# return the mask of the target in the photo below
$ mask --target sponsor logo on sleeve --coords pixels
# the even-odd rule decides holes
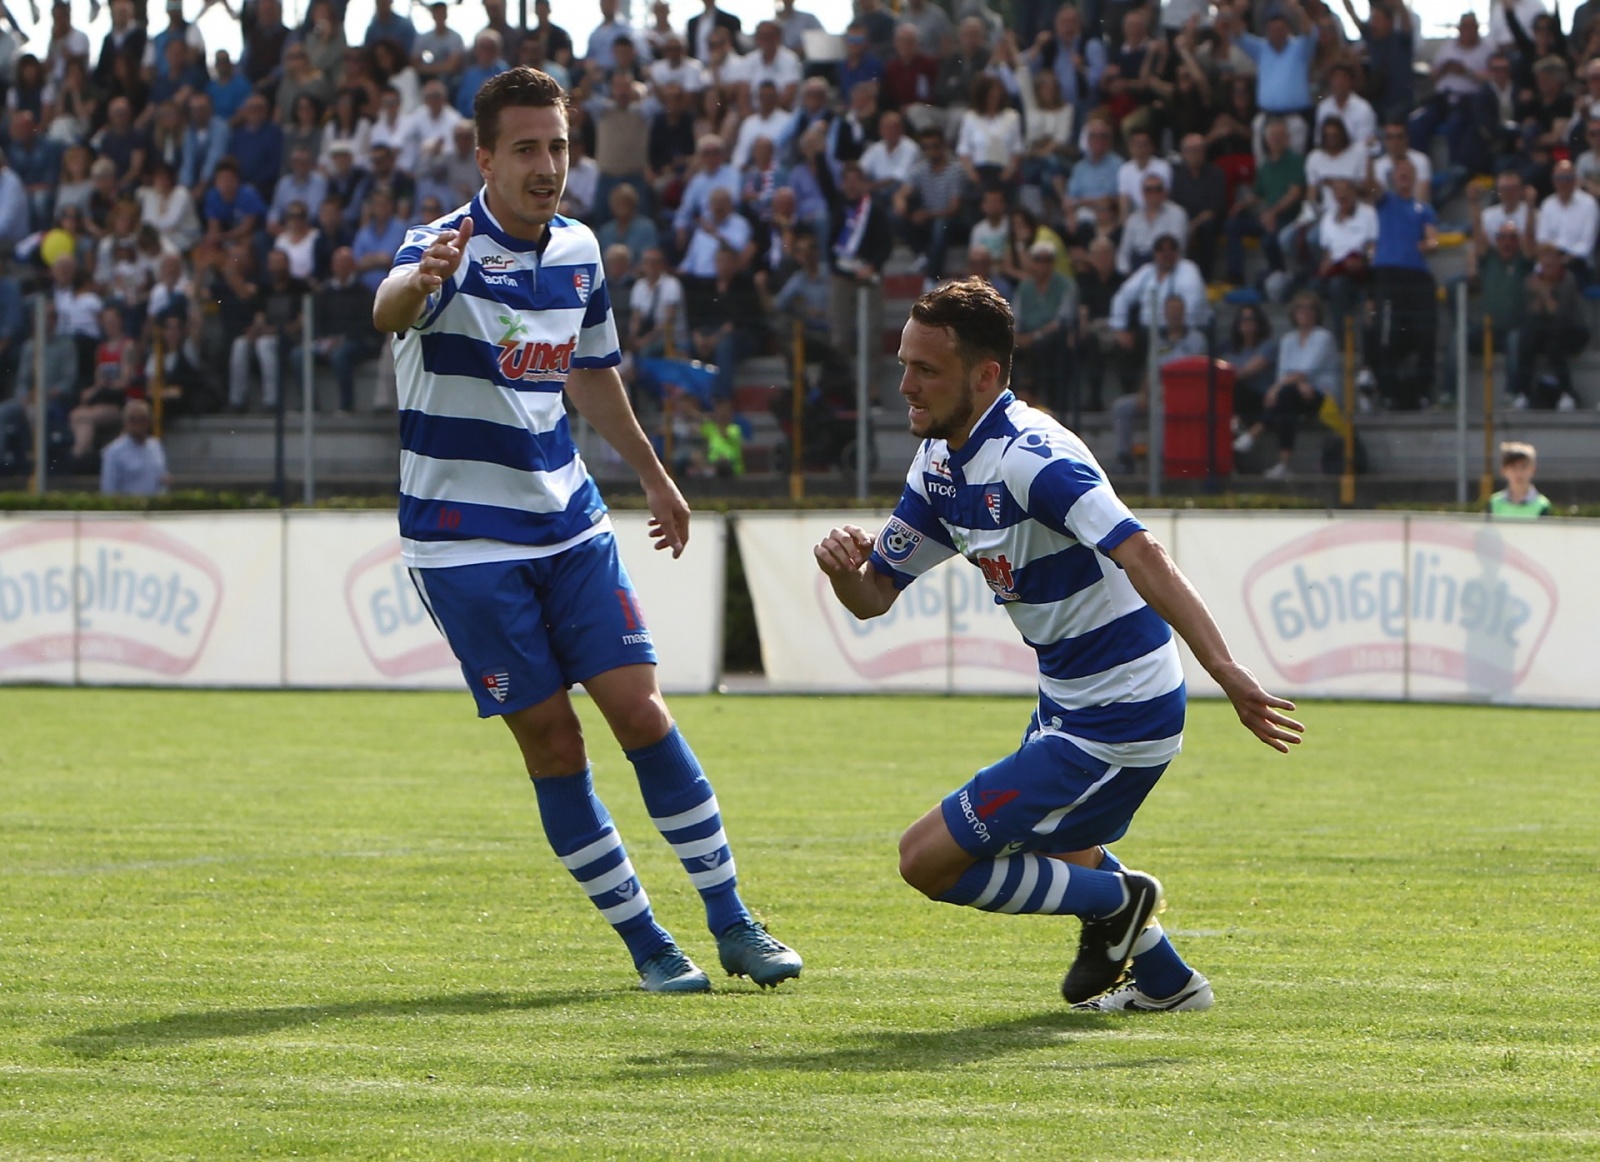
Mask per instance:
[[[907,562],[924,539],[923,534],[919,533],[897,517],[892,517],[878,536],[877,550],[882,557],[891,564],[900,565]]]

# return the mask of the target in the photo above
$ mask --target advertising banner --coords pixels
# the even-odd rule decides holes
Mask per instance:
[[[276,514],[173,514],[159,519],[109,514],[86,518],[15,519],[0,524],[0,680],[116,684],[274,686],[281,683],[281,518]]]
[[[388,512],[58,515],[0,520],[0,682],[462,689],[460,669],[424,608],[401,561],[394,517]],[[704,692],[716,686],[719,673],[726,525],[717,513],[696,517],[689,547],[678,561],[652,550],[646,513],[613,514],[620,548],[661,659],[658,678],[667,692]]]
[[[1600,625],[1587,600],[1600,559],[1600,524],[1575,521],[1492,524],[1475,517],[1190,512],[1139,514],[1203,594],[1238,660],[1251,667],[1271,690],[1294,696],[1481,701],[1549,705],[1600,705]],[[800,514],[742,514],[736,528],[758,620],[767,677],[774,688],[813,691],[930,690],[957,692],[1032,691],[1034,662],[973,565],[954,559],[912,585],[886,617],[860,624],[839,606],[811,556],[811,548],[830,528],[851,522],[875,533],[888,514],[844,511]],[[1220,692],[1184,649],[1185,670],[1192,694]]]

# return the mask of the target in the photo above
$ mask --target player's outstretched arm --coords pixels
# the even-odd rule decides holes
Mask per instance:
[[[858,526],[833,529],[813,550],[820,570],[827,576],[839,602],[860,621],[883,615],[892,607],[899,594],[891,579],[871,566],[869,560],[875,542]]]
[[[376,293],[373,311],[374,326],[380,332],[394,334],[408,330],[422,315],[429,297],[441,288],[446,280],[453,278],[460,266],[473,231],[471,218],[461,220],[460,228],[441,231],[414,266],[407,266],[391,272],[380,285]]]
[[[571,370],[565,390],[580,413],[638,475],[652,518],[648,529],[657,549],[670,549],[675,560],[682,553],[689,536],[690,508],[660,461],[631,408],[625,387],[616,368]]]
[[[1300,743],[1304,725],[1280,712],[1296,709],[1291,701],[1273,696],[1263,689],[1251,671],[1233,660],[1225,640],[1203,600],[1160,543],[1147,532],[1140,531],[1109,552],[1112,558],[1124,571],[1140,595],[1184,639],[1207,672],[1216,680],[1232,703],[1242,723],[1263,742],[1286,754],[1289,746]]]

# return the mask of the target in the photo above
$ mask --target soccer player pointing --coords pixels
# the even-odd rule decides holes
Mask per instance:
[[[598,243],[589,228],[556,214],[568,170],[566,95],[552,77],[518,67],[494,77],[481,88],[473,108],[483,189],[469,204],[410,234],[376,296],[373,322],[394,337],[402,446],[400,516],[403,556],[420,595],[459,660],[482,717],[502,716],[513,733],[535,787],[543,826],[553,850],[627,945],[646,991],[705,991],[710,981],[657,923],[608,813],[594,792],[583,736],[566,690],[582,682],[634,766],[646,806],[701,894],[723,968],[767,986],[800,975],[802,959],[752,921],[737,892],[734,863],[713,790],[667,709],[656,683],[654,645],[617,550],[605,505],[570,436],[563,393],[638,475],[648,500],[654,546],[680,554],[688,538],[689,510],[636,421],[616,369],[620,355]]]
[[[998,912],[1078,915],[1083,921],[1077,955],[1061,986],[1067,1002],[1090,1009],[1205,1009],[1213,1003],[1211,985],[1180,958],[1156,920],[1162,885],[1150,875],[1124,868],[1105,846],[1118,839],[1181,745],[1185,692],[1174,628],[1230,699],[1245,727],[1279,752],[1300,741],[1302,724],[1282,714],[1294,704],[1265,692],[1248,669],[1236,663],[1203,601],[1161,546],[1119,500],[1084,443],[1054,419],[1021,403],[1008,389],[1015,328],[1009,306],[986,282],[970,277],[927,293],[913,307],[899,350],[911,431],[923,439],[894,515],[874,540],[856,526],[833,530],[813,551],[841,604],[859,619],[882,616],[913,580],[958,552],[978,566],[1039,661],[1039,703],[1017,752],[983,769],[907,830],[900,842],[900,874],[934,900]],[[1116,988],[1131,960],[1132,981]]]

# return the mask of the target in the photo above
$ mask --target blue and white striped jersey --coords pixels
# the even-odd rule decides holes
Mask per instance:
[[[943,440],[925,440],[910,468],[904,494],[873,548],[872,565],[902,589],[939,563],[958,553],[980,568],[996,597],[1039,660],[1040,728],[1059,735],[1095,762],[1109,766],[1152,766],[1171,760],[1181,747],[1186,698],[1179,654],[1169,625],[1145,603],[1121,569],[1106,554],[1144,527],[1117,497],[1086,445],[1063,425],[1005,392],[985,413],[962,448],[952,452]]]
[[[394,260],[394,269],[414,266],[439,232],[470,216],[475,230],[457,274],[433,295],[411,331],[393,338],[401,436],[400,522],[405,563],[414,567],[438,567],[552,555],[611,528],[605,505],[571,438],[563,392],[569,370],[617,365],[620,354],[598,243],[588,227],[557,215],[537,244],[514,238],[500,229],[480,193],[472,202],[428,225],[412,228]]]

